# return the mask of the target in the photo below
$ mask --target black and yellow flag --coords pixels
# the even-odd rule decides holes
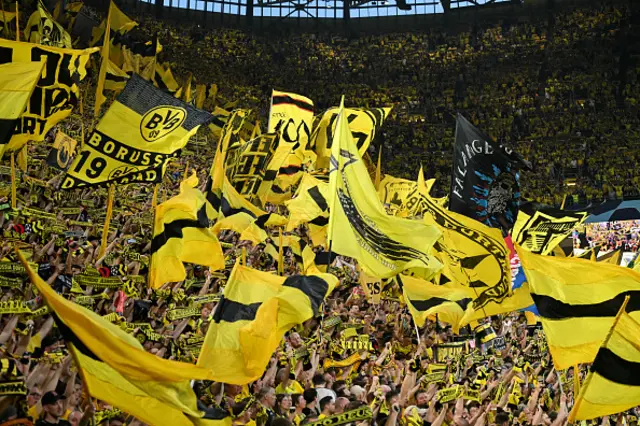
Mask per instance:
[[[156,54],[158,50],[158,43],[157,36],[150,42],[146,43],[140,42],[134,43],[131,45],[123,44],[121,47],[123,58],[123,64],[122,69],[125,73],[130,74],[134,73],[140,75],[144,80],[151,81],[154,79],[156,71]]]
[[[380,200],[391,212],[402,212],[407,201],[407,197],[417,189],[417,182],[405,179],[394,177],[390,175],[385,175],[378,187],[378,195]]]
[[[104,83],[104,89],[113,91],[120,92],[125,88],[126,84],[130,77],[131,76],[120,68],[113,62],[109,60],[107,65]]]
[[[67,23],[66,27],[69,32],[73,29],[77,15],[80,13],[84,5],[84,1],[72,1],[67,3],[65,6],[65,16]]]
[[[133,75],[122,92],[109,108],[72,163],[61,185],[62,190],[113,183],[120,184],[135,182],[158,182],[162,178],[167,161],[185,146],[191,136],[196,133],[200,125],[207,123],[212,115],[197,109],[157,89],[137,75]]]
[[[536,209],[531,203],[520,205],[517,218],[512,231],[512,240],[523,248],[536,254],[549,255],[553,250],[557,246],[569,235],[574,228],[582,224],[588,215],[588,212],[572,212],[545,207]]]
[[[446,210],[428,195],[428,189],[420,173],[418,184],[424,216],[424,222],[436,227],[442,232],[442,236],[433,247],[433,251],[444,266],[442,272],[454,285],[461,285],[473,289],[475,296],[465,317],[490,316],[485,308],[488,304],[498,305],[511,294],[511,271],[509,259],[509,251],[499,229],[491,228],[463,215]],[[464,321],[461,325],[467,324],[470,319]]]
[[[101,24],[92,30],[92,39],[89,46],[94,46],[98,44],[105,34],[105,30],[108,24],[111,31],[113,31],[110,35],[110,39],[114,37],[116,33],[123,34],[127,33],[138,25],[138,23],[132,20],[118,8],[113,0],[110,3],[109,12],[110,18],[107,25],[107,20],[103,20]]]
[[[442,269],[442,264],[429,254],[434,244],[442,234],[435,226],[387,215],[377,196],[376,191],[348,126],[347,113],[341,105],[333,138],[328,200],[330,215],[327,236],[333,252],[355,258],[365,272],[377,277],[384,278],[392,277],[406,269],[415,268],[423,270],[425,278],[429,279]]]
[[[258,136],[250,141],[243,143],[238,143],[233,149],[229,148],[227,151],[227,158],[225,166],[227,176],[233,187],[242,195],[250,200],[256,197],[261,183],[264,178],[267,167],[275,152],[278,139],[275,134],[266,133]]]
[[[579,420],[587,420],[622,412],[640,405],[640,323],[635,320],[628,314],[621,309],[612,327],[597,354],[569,416],[569,423]]]
[[[153,288],[158,288],[168,282],[180,282],[186,278],[186,272],[182,262],[207,266],[213,270],[224,269],[225,264],[221,246],[214,232],[209,228],[210,222],[207,212],[207,201],[203,193],[197,189],[198,179],[194,172],[192,176],[180,183],[180,193],[176,196],[157,206],[155,213],[153,236],[151,247],[151,260],[149,285]]]
[[[558,370],[566,369],[573,365],[593,362],[600,347],[627,295],[631,297],[626,310],[635,320],[640,320],[640,274],[630,269],[604,263],[597,263],[580,259],[536,255],[516,246],[517,252],[530,287],[531,296],[536,305],[554,363]]]
[[[281,138],[288,142],[297,142],[301,148],[306,149],[311,135],[311,130],[313,123],[313,116],[314,104],[312,100],[301,95],[273,90],[272,92],[271,103],[267,132],[272,133],[278,132]]]
[[[615,265],[620,265],[620,264],[622,260],[623,250],[621,249],[616,249],[618,250],[613,250],[610,252],[600,256],[597,258],[597,262],[602,262]]]
[[[155,72],[152,81],[155,86],[161,90],[165,92],[169,93],[173,95],[179,90],[179,86],[173,75],[169,66],[160,64],[156,62],[155,67]]]
[[[207,420],[197,406],[197,398],[190,384],[190,380],[212,380],[211,372],[204,368],[189,364],[163,359],[145,351],[138,341],[119,327],[90,310],[60,296],[33,271],[20,252],[19,257],[34,284],[46,302],[69,349],[72,353],[85,385],[91,395],[112,405],[150,425],[162,425],[167,424],[183,426],[200,425],[230,425],[230,419]]]
[[[41,77],[37,83],[30,100],[17,121],[10,141],[4,149],[11,152],[19,151],[29,141],[43,141],[45,136],[53,126],[70,115],[73,107],[78,104],[79,94],[79,83],[86,75],[85,67],[92,53],[96,52],[98,48],[81,50],[65,49],[29,43],[16,42],[0,38],[0,64],[15,63],[39,63],[46,58],[46,64]]]
[[[451,325],[455,333],[457,333],[468,304],[470,304],[474,297],[474,293],[472,289],[462,287],[452,288],[444,286],[435,285],[424,280],[406,275],[399,275],[399,283],[401,284],[405,300],[412,316],[418,327],[422,327],[428,317],[432,317],[438,314],[438,319]]]
[[[325,226],[328,222],[329,213],[327,199],[329,195],[329,184],[320,180],[308,173],[305,173],[297,189],[293,199],[285,202],[290,214],[287,226],[287,231],[291,232],[297,227],[303,224],[308,223],[319,218],[325,218]]]
[[[45,66],[45,62],[29,62],[25,63],[15,62],[0,65],[0,97],[2,101],[0,104],[0,157],[1,159],[5,147],[10,141],[19,118],[25,110]]]
[[[384,121],[390,113],[391,108],[346,108],[344,109],[348,122],[348,126],[351,131],[357,150],[361,156],[366,152],[370,144],[374,139],[377,132],[379,132]],[[316,169],[329,168],[329,163],[337,118],[339,113],[339,108],[335,107],[326,111],[315,126],[311,138],[311,149],[315,149],[317,156]]]
[[[76,147],[77,141],[58,129],[54,143],[47,158],[47,164],[52,167],[56,168],[63,171],[66,171],[70,163]]]
[[[338,283],[338,279],[331,274],[299,275],[284,277],[242,266],[237,262],[226,284],[224,295],[217,306],[203,345],[197,365],[211,370],[215,381],[240,385],[246,384],[262,376],[274,351],[280,343],[285,333],[294,326],[302,323],[317,315],[324,300]]]
[[[26,41],[55,47],[71,49],[72,45],[71,38],[63,26],[56,21],[47,10],[42,0],[38,0],[38,5],[37,9],[30,17],[24,30]]]

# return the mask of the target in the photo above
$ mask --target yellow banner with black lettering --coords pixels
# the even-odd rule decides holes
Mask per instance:
[[[115,183],[122,184],[137,182],[151,183],[160,181],[169,159],[177,154],[177,151],[185,146],[191,136],[197,132],[199,126],[207,122],[211,117],[209,113],[197,109],[161,91],[137,75],[133,75],[122,92],[110,107],[76,157],[69,168],[61,186],[62,190]]]
[[[65,171],[68,167],[77,144],[77,141],[60,130],[58,130],[53,146],[47,158],[47,164],[52,167]]]
[[[92,53],[97,52],[98,48],[80,50],[66,49],[29,43],[17,42],[0,38],[0,64],[20,62],[24,63],[39,62],[46,58],[46,65],[41,77],[37,83],[25,110],[18,119],[12,136],[4,151],[11,152],[19,151],[29,141],[41,141],[53,126],[70,115],[74,106],[78,104],[79,90],[79,82],[83,80],[86,75],[86,65]]]
[[[264,177],[268,165],[275,152],[278,141],[276,135],[267,133],[259,136],[248,142],[229,148],[227,152],[226,167],[226,174],[233,187],[242,195],[249,199],[257,195],[258,189]]]
[[[364,154],[390,112],[392,108],[345,108],[345,112],[352,135],[360,155]],[[334,138],[335,126],[339,111],[339,107],[333,107],[325,112],[318,123],[314,128],[311,138],[310,146],[315,150],[317,156],[316,169],[329,168],[329,161],[331,154],[331,148]]]

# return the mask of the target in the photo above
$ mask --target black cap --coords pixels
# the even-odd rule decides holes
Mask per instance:
[[[55,404],[57,401],[66,399],[65,395],[60,395],[53,391],[51,391],[44,394],[41,400],[41,403],[44,407],[44,405],[48,405]]]

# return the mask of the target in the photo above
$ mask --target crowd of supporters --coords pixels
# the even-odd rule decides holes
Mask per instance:
[[[216,83],[224,95],[266,117],[271,88],[301,93],[315,100],[318,112],[337,103],[343,93],[351,106],[395,106],[372,150],[383,148],[384,173],[414,179],[420,165],[438,182],[436,190],[446,194],[450,172],[455,112],[462,113],[497,140],[510,144],[534,164],[534,171],[522,174],[522,198],[559,206],[567,193],[571,202],[628,196],[640,191],[636,169],[639,120],[636,101],[639,92],[638,67],[629,60],[637,4],[622,4],[582,8],[555,14],[551,20],[514,25],[485,25],[455,34],[436,31],[347,38],[325,34],[302,34],[279,40],[228,29],[208,29],[199,41],[192,38],[192,28],[166,24],[149,16],[134,16],[149,36],[158,33],[164,48],[162,55],[180,77],[191,71],[199,83]],[[431,321],[417,331],[396,287],[384,290],[378,304],[363,295],[354,261],[339,256],[331,271],[340,277],[340,285],[325,303],[323,315],[288,333],[261,380],[242,386],[206,382],[194,383],[202,405],[220,407],[233,415],[233,425],[298,426],[369,405],[374,417],[356,423],[396,426],[564,425],[574,397],[574,370],[555,371],[542,335],[520,312],[488,319],[499,339],[485,344],[475,341],[470,329],[455,337],[450,327]],[[187,265],[188,280],[153,291],[146,288],[152,230],[151,187],[131,185],[117,189],[106,254],[98,256],[107,190],[91,189],[63,192],[54,190],[61,174],[44,163],[49,144],[30,145],[28,173],[20,179],[17,191],[19,215],[9,210],[7,184],[2,187],[0,223],[3,232],[0,259],[15,264],[13,245],[17,239],[42,277],[57,291],[75,301],[80,296],[95,296],[87,307],[117,323],[138,324],[131,332],[157,357],[194,362],[199,352],[185,343],[190,338],[205,336],[217,303],[204,304],[199,317],[169,321],[167,310],[188,305],[190,296],[222,293],[230,268],[246,247],[248,267],[275,272],[275,259],[228,230],[220,235],[229,269],[215,274],[194,265]],[[138,420],[84,394],[79,375],[51,316],[0,315],[1,382],[25,380],[27,395],[0,395],[0,423],[27,416],[37,425],[67,424],[140,425]],[[176,194],[188,163],[205,183],[213,156],[214,138],[200,134],[207,144],[189,144],[184,155],[170,166],[158,195],[159,203]],[[637,223],[623,223],[620,229],[590,228],[587,238],[630,250],[637,249]],[[87,287],[75,294],[74,277],[98,271],[103,276],[144,277],[134,288],[106,289]],[[24,275],[21,287],[2,287],[1,302],[25,299],[33,312],[44,303]],[[78,134],[81,121],[92,128],[92,81],[85,85],[85,115],[75,114],[59,126],[70,134]],[[638,425],[635,410],[625,414],[588,423],[596,425]],[[439,360],[439,344],[463,341],[462,352]],[[446,401],[441,391],[460,384],[465,396]],[[286,276],[300,271],[292,253],[285,251]],[[27,215],[25,207],[52,213],[49,219]],[[343,343],[355,337],[365,343],[354,348]],[[567,179],[575,179],[575,186],[565,187]],[[147,324],[154,333],[143,332]]]

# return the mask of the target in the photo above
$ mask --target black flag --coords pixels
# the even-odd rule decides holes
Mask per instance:
[[[457,114],[454,153],[454,161],[450,194],[449,210],[459,213],[477,220],[489,226],[509,230],[513,225],[517,216],[520,194],[518,182],[519,178],[518,170],[523,167],[530,168],[530,164],[510,148],[495,142],[465,119],[462,115]]]

